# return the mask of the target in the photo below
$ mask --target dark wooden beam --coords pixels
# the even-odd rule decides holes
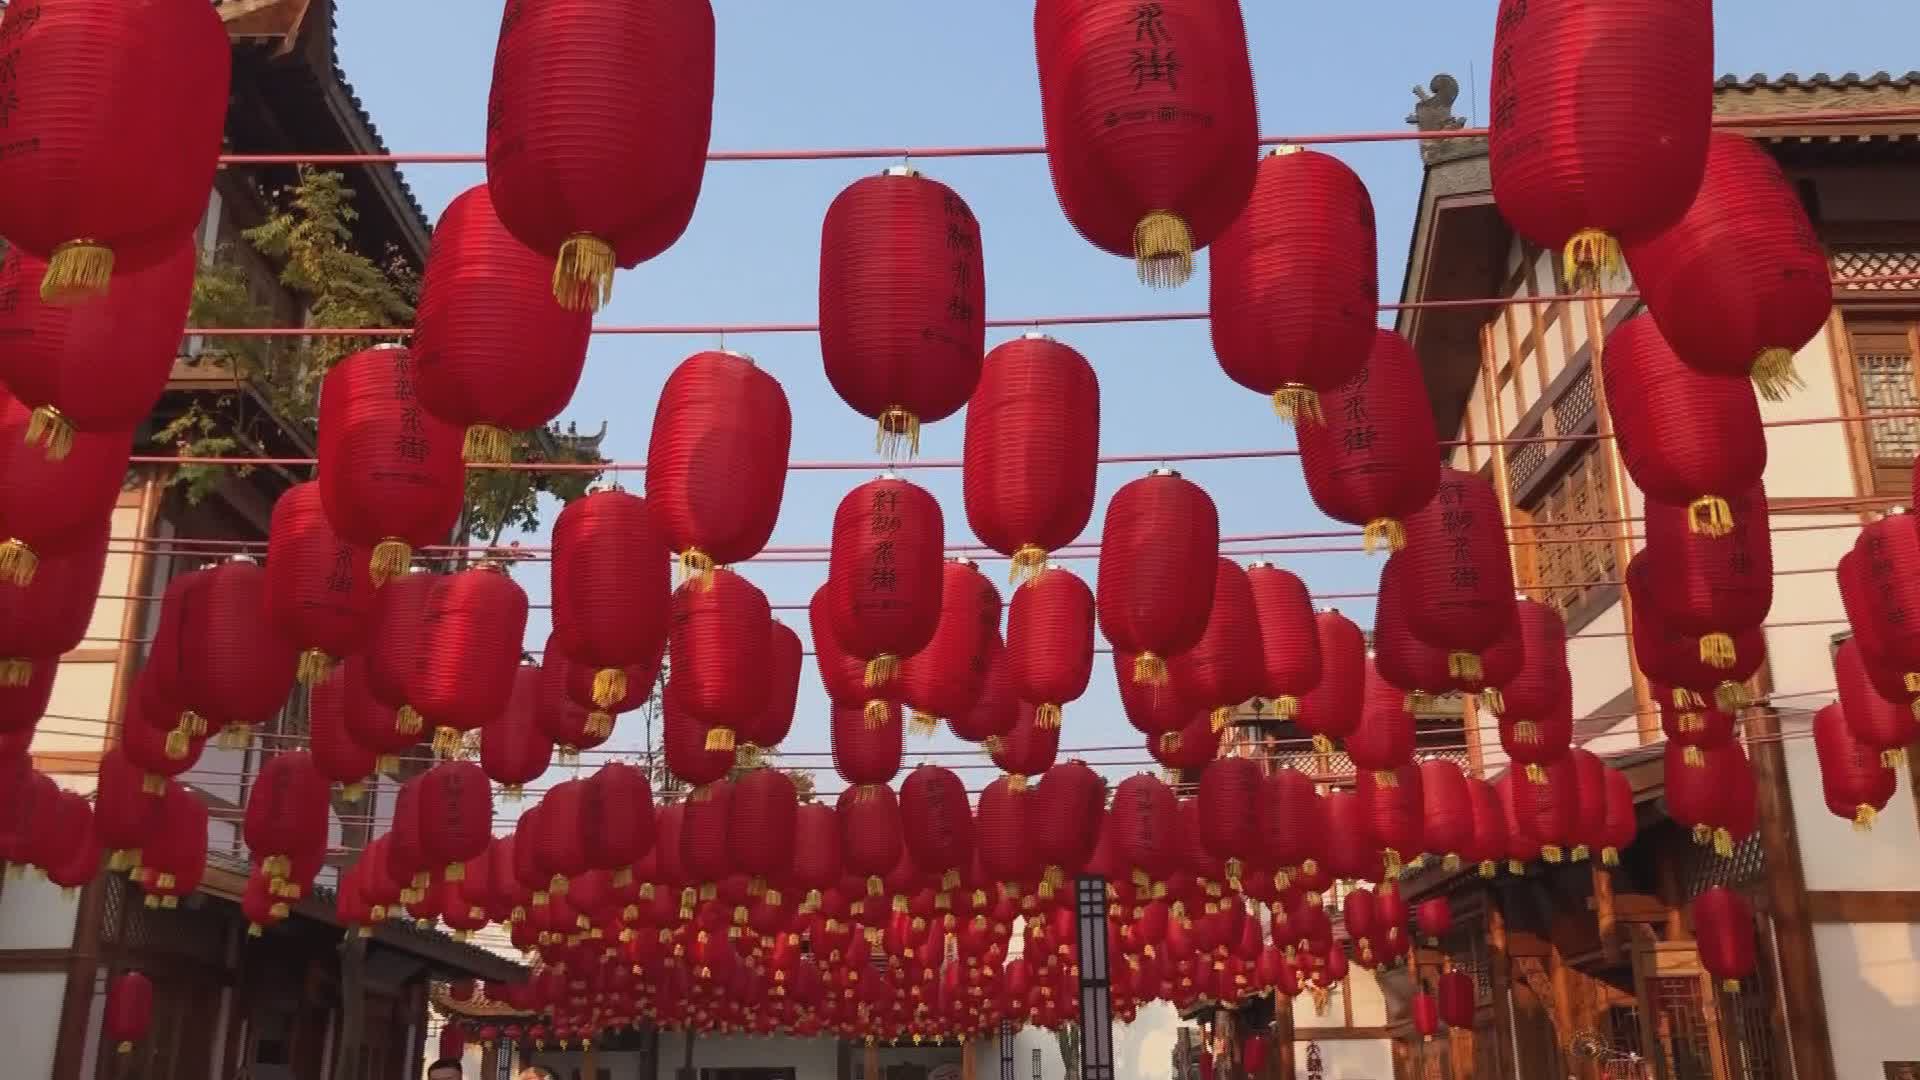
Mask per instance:
[[[1812,923],[1847,923],[1860,922],[1913,923],[1920,922],[1920,891],[1810,891],[1806,895],[1808,917]]]

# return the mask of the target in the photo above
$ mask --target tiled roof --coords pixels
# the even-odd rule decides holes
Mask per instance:
[[[1883,71],[1864,76],[1852,71],[1837,76],[1824,73],[1816,73],[1804,78],[1791,72],[1771,77],[1757,73],[1744,78],[1734,74],[1723,75],[1715,81],[1716,90],[1748,89],[1761,90],[1817,89],[1904,89],[1920,86],[1920,71],[1911,71],[1898,76]]]

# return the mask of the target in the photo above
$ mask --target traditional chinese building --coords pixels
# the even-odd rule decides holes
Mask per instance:
[[[256,1080],[381,1080],[414,1074],[426,1040],[428,977],[514,978],[518,966],[432,931],[386,926],[343,954],[329,890],[337,868],[322,872],[317,893],[261,938],[250,938],[237,903],[247,875],[239,835],[239,806],[264,750],[305,731],[304,697],[299,694],[247,751],[206,750],[195,769],[179,779],[211,809],[210,866],[203,889],[175,910],[149,911],[118,878],[103,878],[70,899],[44,882],[22,879],[0,886],[0,989],[11,1076],[78,1080],[119,1075],[162,1078],[250,1076]],[[275,498],[304,475],[279,467],[227,471],[191,495],[170,464],[140,463],[133,467],[113,515],[111,551],[86,642],[62,658],[51,704],[32,745],[34,765],[71,790],[91,791],[100,755],[113,743],[158,618],[158,598],[171,578],[264,540]],[[333,0],[215,0],[234,43],[226,147],[238,153],[383,152],[384,146],[334,58]],[[283,458],[313,456],[311,434],[276,414],[265,397],[189,338],[165,395],[135,445],[136,455],[165,455],[151,435],[190,408],[247,420],[244,453]],[[240,233],[267,218],[273,192],[297,179],[290,168],[223,168],[198,234],[203,259],[241,267],[250,297],[281,325],[300,325],[304,306]],[[353,245],[371,258],[423,265],[430,229],[422,210],[393,168],[345,169],[356,195]],[[103,995],[109,975],[137,966],[156,984],[156,1037],[140,1047],[131,1066],[119,1064],[101,1039]],[[356,849],[385,820],[391,785],[383,780],[361,802],[335,805],[335,848]],[[578,436],[554,431],[555,445]]]

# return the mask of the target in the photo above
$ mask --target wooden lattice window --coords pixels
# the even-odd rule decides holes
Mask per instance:
[[[1614,536],[1618,528],[1605,457],[1598,443],[1590,443],[1570,457],[1558,476],[1516,514],[1515,540],[1521,545],[1519,576],[1535,597],[1559,609],[1572,629],[1577,629],[1594,613],[1611,603],[1617,594],[1619,573]]]
[[[1920,380],[1916,376],[1916,358],[1920,356],[1920,318],[1890,318],[1849,322],[1848,337],[1857,381],[1860,412],[1870,417],[1891,413],[1910,413],[1920,409]],[[1870,420],[1865,426],[1865,439],[1874,474],[1876,492],[1905,497],[1911,492],[1911,472],[1916,453],[1920,451],[1920,417],[1895,415]]]

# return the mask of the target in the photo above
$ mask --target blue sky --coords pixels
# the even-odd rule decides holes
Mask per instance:
[[[999,0],[962,4],[904,0],[719,0],[714,149],[1038,143],[1041,129],[1028,4]],[[1264,134],[1402,128],[1416,85],[1446,70],[1477,91],[1456,110],[1482,121],[1495,3],[1305,4],[1244,2]],[[811,322],[816,316],[819,227],[828,202],[848,183],[892,161],[712,165],[694,221],[679,244],[655,261],[620,275],[602,321],[616,323]],[[338,0],[340,61],[390,147],[397,151],[477,151],[483,144],[485,104],[502,0]],[[1154,293],[1137,284],[1131,266],[1085,245],[1059,213],[1042,157],[917,162],[966,197],[981,221],[990,315],[1204,309],[1205,267],[1183,289]],[[1064,329],[1053,333],[1087,354],[1101,377],[1103,453],[1292,447],[1265,400],[1230,383],[1214,361],[1203,322]],[[1718,73],[1865,72],[1919,68],[1920,7],[1881,0],[1828,0],[1816,8],[1786,0],[1722,0],[1717,4]],[[717,339],[599,336],[574,402],[563,417],[591,430],[609,421],[608,457],[642,460],[658,390],[675,363]],[[794,408],[794,459],[870,460],[873,424],[844,406],[825,381],[813,335],[729,338],[782,381]],[[1293,458],[1183,465],[1219,504],[1223,535],[1336,528],[1313,509]],[[1421,172],[1415,146],[1398,143],[1331,148],[1368,183],[1377,209],[1382,293],[1397,297]],[[792,473],[774,544],[825,544],[838,497],[868,474],[856,472]],[[1089,694],[1067,710],[1062,746],[1141,744],[1120,712],[1108,659],[1101,656]],[[1318,592],[1371,589],[1379,564],[1356,553],[1276,556]],[[825,576],[825,564],[749,565],[747,572],[777,604],[804,604]],[[411,166],[405,174],[431,217],[484,174],[479,166]],[[825,698],[809,659],[789,751],[824,752],[828,746]],[[956,470],[912,473],[942,500],[950,543],[969,543]],[[926,429],[923,457],[958,457],[965,414]],[[1120,464],[1101,469],[1100,502],[1145,467]],[[628,718],[610,747],[639,749],[638,719]],[[546,600],[545,572],[519,573],[535,600]],[[909,765],[916,749],[960,747],[945,734],[930,742],[909,737]],[[544,612],[536,612],[528,643],[537,649],[548,631]],[[1368,625],[1372,605],[1346,601],[1341,609]],[[820,757],[822,791],[843,786]],[[968,768],[961,775],[976,789],[995,774]],[[806,639],[805,611],[780,613]],[[1091,755],[1109,761],[1145,759],[1143,751]],[[1096,562],[1070,564],[1092,582]],[[1099,509],[1083,541],[1098,539]],[[991,331],[989,347],[1018,332]],[[1004,562],[986,568],[1004,584]]]

